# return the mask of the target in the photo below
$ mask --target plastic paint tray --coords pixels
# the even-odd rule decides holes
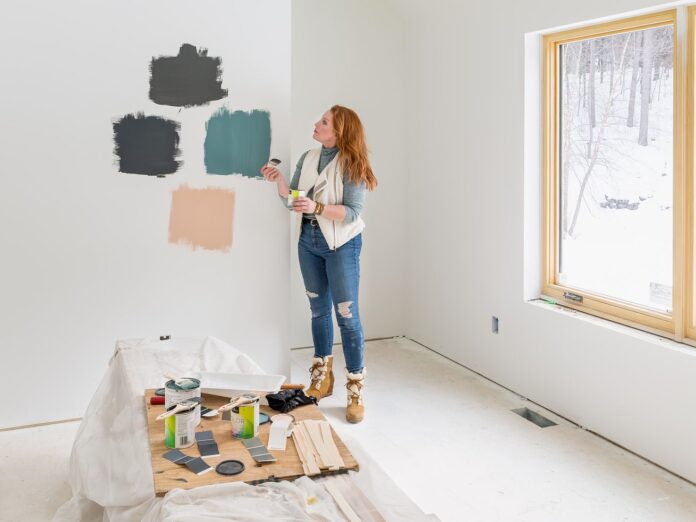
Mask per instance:
[[[246,392],[274,392],[278,391],[287,378],[283,375],[261,374],[221,373],[208,372],[200,372],[199,377],[201,384],[201,392],[229,398],[234,397]]]

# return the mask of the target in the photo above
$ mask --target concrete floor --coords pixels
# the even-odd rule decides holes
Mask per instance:
[[[345,396],[342,355],[336,353],[336,386],[333,396],[323,400],[320,407],[342,437],[356,440],[394,480],[399,487],[427,513],[435,513],[443,522],[482,521],[656,521],[663,522],[696,520],[696,487],[653,465],[569,423],[407,339],[398,338],[367,343],[366,420],[360,425],[351,425],[344,421]],[[79,423],[75,422],[0,433],[0,521],[46,521],[71,494],[66,482],[68,456]],[[292,351],[292,382],[305,382],[312,352],[306,349]],[[543,429],[509,411],[526,405],[559,424]]]

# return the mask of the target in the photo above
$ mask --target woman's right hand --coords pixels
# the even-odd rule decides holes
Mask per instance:
[[[264,177],[267,181],[273,182],[277,183],[280,179],[284,179],[281,173],[277,168],[267,164],[260,169],[260,172]]]

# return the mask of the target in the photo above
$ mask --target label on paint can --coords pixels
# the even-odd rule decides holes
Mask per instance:
[[[195,441],[196,413],[198,406],[189,410],[177,413],[165,419],[165,445],[170,448],[183,448],[190,447]]]
[[[191,398],[201,398],[200,380],[186,377],[185,379],[191,382],[191,386],[179,386],[172,380],[167,381],[165,385],[165,410],[169,410],[170,407]],[[194,408],[195,426],[199,426],[201,417],[200,410],[200,404]]]
[[[299,197],[303,197],[306,195],[305,191],[299,190],[290,190],[287,197],[287,204],[288,208],[292,208],[293,206],[293,201],[297,199]]]
[[[257,399],[254,403],[240,406],[232,410],[230,417],[232,429],[232,437],[239,439],[246,439],[254,437],[258,435],[259,425],[259,400]]]

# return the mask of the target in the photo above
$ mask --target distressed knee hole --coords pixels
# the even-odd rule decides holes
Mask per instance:
[[[306,291],[306,295],[311,299],[319,297],[320,296],[316,293],[310,291]]]
[[[341,317],[346,318],[352,318],[352,313],[350,309],[351,306],[353,302],[351,301],[346,301],[338,304],[338,312]]]

